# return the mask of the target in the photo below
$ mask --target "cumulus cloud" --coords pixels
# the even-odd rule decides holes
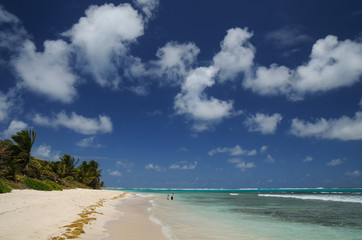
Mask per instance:
[[[159,0],[134,0],[133,2],[135,3],[137,7],[141,9],[144,14],[146,15],[146,19],[148,19],[152,17],[154,10],[158,7],[159,3]]]
[[[76,90],[74,86],[77,79],[77,76],[73,74],[68,64],[70,50],[68,44],[60,39],[56,41],[44,41],[44,52],[37,52],[34,43],[30,41],[25,42],[18,58],[14,59],[13,62],[17,73],[23,81],[23,85],[34,92],[45,95],[51,99],[68,103],[72,101],[76,95]]]
[[[336,36],[330,35],[323,39],[319,39],[313,46],[309,61],[305,64],[294,69],[290,69],[284,66],[279,66],[273,63],[269,68],[263,67],[257,67],[254,73],[250,73],[243,83],[244,88],[249,89],[261,95],[286,95],[292,100],[302,100],[305,94],[310,93],[324,92],[338,88],[350,86],[358,81],[362,74],[362,43],[349,40],[339,41]]]
[[[144,25],[142,17],[128,4],[123,4],[116,6],[112,4],[105,4],[101,6],[90,6],[85,12],[86,16],[81,18],[72,28],[62,35],[70,37],[72,44],[76,47],[78,56],[81,63],[80,66],[94,77],[95,81],[102,86],[108,86],[117,88],[121,80],[121,78],[117,68],[124,58],[128,58],[126,54],[129,48],[129,44],[135,41],[139,36],[143,35]]]
[[[180,85],[185,76],[188,74],[196,60],[196,56],[199,54],[200,50],[194,43],[190,43],[180,44],[176,42],[169,42],[163,47],[159,49],[156,54],[159,60],[151,61],[150,64],[150,68],[148,74],[151,74],[153,77],[158,76],[161,80],[161,84],[174,85],[172,86]]]
[[[60,112],[51,118],[44,116],[40,114],[35,114],[33,117],[33,121],[35,124],[52,127],[56,128],[59,127],[64,127],[72,130],[76,132],[81,134],[90,135],[100,133],[109,133],[113,131],[113,126],[111,120],[108,116],[100,115],[96,118],[87,118],[78,114],[74,112],[69,116],[64,112]]]
[[[171,166],[168,168],[172,169],[187,170],[191,170],[195,169],[197,165],[197,161],[196,161],[192,163],[185,162],[181,162],[176,164],[169,165]]]
[[[209,156],[212,156],[218,153],[227,153],[231,155],[232,156],[239,156],[241,155],[252,156],[257,154],[257,151],[255,150],[246,150],[242,149],[239,145],[234,146],[236,147],[230,148],[225,148],[227,147],[221,148],[219,147],[215,149],[210,150],[208,153]]]
[[[148,164],[145,166],[146,171],[147,170],[153,170],[159,172],[164,171],[164,169],[157,165],[152,163]]]
[[[34,149],[34,150],[32,153],[33,156],[41,159],[45,159],[51,161],[58,161],[60,156],[60,151],[52,151],[52,149],[50,145],[45,144],[41,144],[41,145]]]
[[[18,132],[27,128],[28,126],[28,124],[22,121],[12,120],[10,124],[7,129],[3,131],[3,136],[6,138],[10,137]]]
[[[244,125],[248,128],[248,131],[253,132],[259,132],[263,134],[271,134],[276,132],[277,126],[280,122],[282,120],[282,116],[280,114],[276,113],[270,116],[260,113],[255,114],[257,115],[251,116],[244,121]]]
[[[231,80],[235,78],[240,72],[248,72],[253,63],[255,49],[254,48],[249,41],[253,34],[249,32],[247,28],[243,29],[238,28],[228,29],[227,34],[221,44],[221,51],[214,56],[213,61],[214,67],[219,68],[219,73],[220,81]]]
[[[216,69],[213,67],[199,67],[190,73],[190,74],[186,79],[182,86],[182,91],[175,98],[175,109],[178,114],[185,114],[196,121],[193,128],[198,131],[206,130],[210,125],[221,120],[226,117],[229,117],[232,113],[232,104],[231,102],[219,100],[212,97],[208,98],[204,92],[204,88],[214,85],[215,81],[213,79],[216,73]]]
[[[337,158],[339,159],[334,159],[327,163],[326,165],[332,167],[334,167],[343,163],[344,161],[343,159]]]
[[[344,141],[355,140],[362,140],[362,112],[356,112],[355,116],[352,118],[345,116],[343,116],[338,119],[329,119],[329,120],[322,118],[314,122],[309,122],[302,120],[296,118],[292,120],[292,123],[290,132],[294,135],[300,137],[313,137],[325,139],[335,139]]]
[[[35,156],[39,158],[48,158],[50,156],[51,152],[51,146],[44,144],[41,145],[35,149],[34,153],[32,154]]]
[[[239,170],[244,171],[251,168],[255,168],[257,166],[253,163],[255,162],[246,162],[243,160],[239,158],[232,158],[234,159],[230,159],[227,161],[235,165],[235,167],[241,169]]]
[[[325,91],[345,86],[349,86],[358,81],[362,73],[362,43],[355,42],[348,40],[342,41],[338,41],[337,37],[333,36],[328,36],[324,39],[320,39],[314,44],[308,64],[298,67],[297,72],[300,78],[300,80],[296,82],[296,88],[300,93],[309,92]]]
[[[247,77],[244,79],[243,84],[244,88],[250,89],[255,92],[261,95],[268,95],[272,96],[277,95],[285,95],[289,96],[292,90],[293,84],[291,80],[293,78],[294,72],[288,68],[284,66],[279,66],[276,64],[272,64],[269,68],[265,67],[258,67],[254,73],[249,73]]]
[[[176,96],[174,106],[177,114],[184,114],[194,121],[193,130],[198,131],[204,131],[211,128],[225,118],[241,113],[238,111],[234,111],[232,101],[225,101],[217,99],[213,97],[207,97],[204,91],[207,87],[214,86],[216,77],[221,82],[234,79],[239,74],[243,72],[248,72],[253,63],[254,53],[254,48],[248,41],[252,34],[246,29],[234,28],[228,30],[226,35],[221,44],[221,50],[214,56],[212,64],[207,67],[199,67],[193,70],[190,70],[183,83],[181,92]],[[193,54],[188,54],[191,60],[199,52],[194,46]]]

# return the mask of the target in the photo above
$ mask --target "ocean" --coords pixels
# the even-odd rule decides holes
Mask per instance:
[[[123,191],[134,192],[140,197],[148,197],[153,206],[149,210],[151,220],[161,224],[165,234],[172,240],[229,239],[262,240],[323,240],[327,239],[350,240],[362,240],[362,189],[245,189],[231,190],[219,189],[179,190],[157,189],[119,189]],[[174,200],[167,200],[167,196],[174,192]]]

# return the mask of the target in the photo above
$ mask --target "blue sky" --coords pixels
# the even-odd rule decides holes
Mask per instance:
[[[32,153],[36,157],[53,161],[65,153],[87,161],[94,160],[100,162],[104,182],[108,186],[127,187],[226,188],[268,187],[362,187],[362,1],[247,1],[193,0],[171,1],[145,0],[123,1],[48,1],[0,0],[0,132],[2,140],[25,128],[32,128],[39,132]]]

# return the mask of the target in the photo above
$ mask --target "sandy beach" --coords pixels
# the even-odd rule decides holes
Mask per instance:
[[[8,240],[31,239],[69,239],[75,236],[79,239],[99,239],[107,236],[108,233],[104,227],[107,221],[115,220],[121,216],[122,212],[114,207],[128,198],[127,194],[119,191],[101,190],[73,189],[72,190],[54,191],[14,190],[10,193],[0,194],[0,239]],[[151,225],[151,229],[157,229],[161,234],[161,226],[152,222],[148,218],[148,213],[145,211],[138,216],[141,222]],[[122,211],[127,211],[130,217],[133,210],[122,209]],[[132,239],[132,233],[123,233],[130,237],[125,239]],[[144,227],[138,224],[139,229]],[[137,228],[131,228],[132,232]],[[134,222],[139,222],[135,218]]]
[[[146,240],[165,240],[169,239],[162,230],[161,225],[154,221],[151,221],[149,217],[149,209],[153,206],[149,197],[140,197],[133,194],[120,203],[116,208],[117,210],[121,212],[121,217],[114,221],[110,221],[106,223],[105,227],[110,235],[103,240],[118,240],[122,235],[122,239],[133,240],[145,239]]]

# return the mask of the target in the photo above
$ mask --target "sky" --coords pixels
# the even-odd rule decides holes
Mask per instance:
[[[6,139],[22,129],[34,129],[38,134],[32,150],[33,156],[55,162],[65,153],[85,161],[95,160],[100,163],[105,186],[131,188],[241,188],[310,187],[362,187],[362,2],[357,0],[344,1],[338,0],[303,1],[235,0],[144,0],[122,1],[55,0],[51,1],[0,0],[0,139]]]

